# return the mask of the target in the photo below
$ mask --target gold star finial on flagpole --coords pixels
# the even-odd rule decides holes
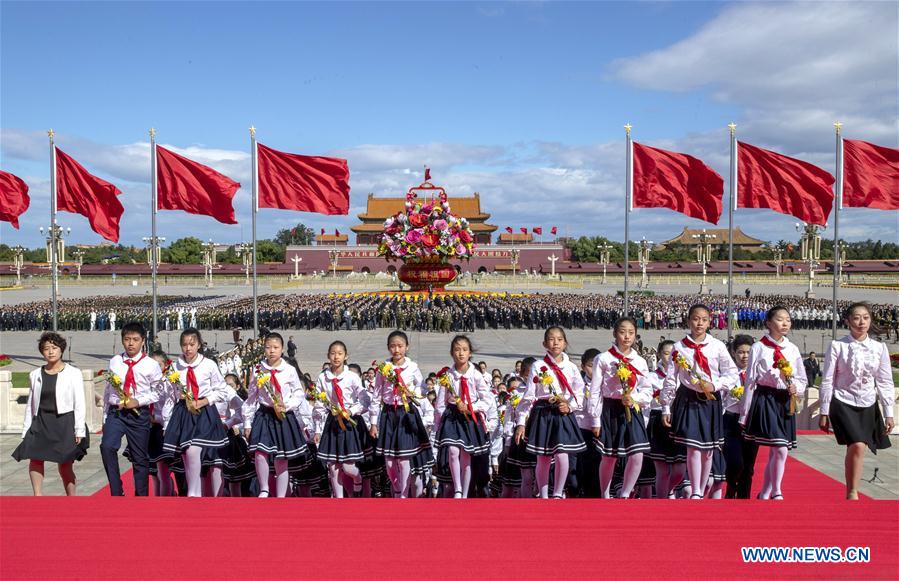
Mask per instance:
[[[256,130],[255,126],[250,125],[249,130],[251,136],[255,136],[256,132]]]
[[[841,122],[837,121],[833,123],[833,124],[836,134],[839,135],[841,134],[841,130],[843,125]]]
[[[48,137],[49,137],[51,141],[53,141],[55,134],[54,130],[51,128],[47,131]]]
[[[151,138],[151,139],[155,139],[156,134],[157,132],[155,128],[153,127],[152,126],[149,130],[149,134]]]
[[[737,125],[734,123],[732,122],[727,126],[729,130],[731,135],[734,135],[736,130]]]
[[[632,127],[629,123],[626,123],[624,126],[627,135],[630,135]]]

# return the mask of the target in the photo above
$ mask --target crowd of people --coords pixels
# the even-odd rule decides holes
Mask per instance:
[[[358,330],[384,328],[437,333],[473,332],[478,329],[543,329],[553,324],[573,329],[608,329],[624,312],[624,297],[598,294],[562,294],[458,293],[409,296],[383,293],[362,293],[350,295],[300,294],[286,295],[269,294],[258,297],[258,321],[260,328],[287,330]],[[191,327],[207,330],[251,329],[254,325],[252,298],[214,297],[159,297],[159,330],[178,331]],[[116,321],[137,321],[151,328],[151,306],[149,297],[91,297],[59,301],[59,330],[116,330]],[[795,329],[830,329],[832,317],[832,302],[825,299],[809,299],[797,296],[764,294],[734,297],[732,319],[734,329],[763,330],[765,312],[774,305],[783,305],[790,309]],[[725,329],[727,325],[727,304],[725,296],[671,295],[635,295],[630,298],[629,315],[635,318],[638,329],[682,329],[690,305],[702,300],[710,307],[711,329]],[[50,304],[46,301],[6,307],[0,315],[0,330],[47,330],[52,328]],[[899,340],[899,306],[886,304],[871,305],[875,321]],[[845,308],[849,302],[840,302],[839,309]]]
[[[544,331],[543,355],[520,358],[510,370],[486,369],[468,335],[458,334],[448,341],[447,365],[440,370],[422,370],[412,359],[407,334],[398,328],[387,335],[386,358],[367,365],[355,364],[378,354],[351,355],[343,342],[335,339],[322,353],[322,368],[305,372],[296,364],[297,346],[274,331],[219,356],[207,350],[200,330],[189,326],[180,333],[180,354],[170,356],[148,342],[144,325],[130,320],[120,330],[123,352],[113,357],[104,376],[104,419],[100,450],[113,496],[123,494],[118,455],[124,437],[128,444],[123,454],[133,463],[136,495],[148,495],[151,474],[157,495],[212,496],[329,496],[587,498],[752,498],[753,467],[760,448],[769,452],[757,499],[780,500],[788,450],[797,446],[796,421],[800,399],[813,374],[821,373],[821,430],[835,432],[838,443],[847,446],[847,498],[857,498],[864,450],[888,447],[895,393],[887,347],[873,338],[873,307],[862,302],[846,306],[843,319],[850,334],[832,343],[821,368],[813,354],[806,360],[788,337],[794,323],[790,308],[775,304],[763,316],[764,332],[755,337],[741,332],[728,346],[710,335],[715,308],[696,303],[686,308],[686,333],[652,347],[638,344],[638,320],[621,316],[612,322],[608,345],[602,340],[575,359],[568,354],[564,327],[550,323]],[[56,332],[43,333],[38,347],[47,364],[33,371],[22,444],[12,454],[17,461],[27,459],[35,494],[41,494],[44,461],[57,462],[68,495],[76,492],[73,463],[88,454],[89,436],[84,426],[85,404],[74,367],[63,362],[66,340]]]

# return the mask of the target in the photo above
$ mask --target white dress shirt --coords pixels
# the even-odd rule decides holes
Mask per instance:
[[[358,375],[345,366],[342,373],[338,375],[333,374],[329,369],[324,370],[318,377],[316,381],[317,391],[323,392],[327,395],[329,403],[322,402],[316,399],[314,403],[313,418],[313,423],[315,434],[322,435],[325,421],[331,414],[331,407],[340,408],[339,401],[334,391],[333,380],[337,379],[341,390],[345,409],[353,416],[362,414],[365,408],[362,402],[361,393],[365,391]]]
[[[74,437],[86,437],[85,416],[86,412],[84,390],[84,382],[81,370],[69,364],[65,364],[62,370],[57,373],[56,378],[55,395],[57,414],[74,412],[75,428]],[[42,367],[38,367],[29,373],[30,387],[26,407],[22,437],[24,438],[30,428],[34,416],[38,415],[42,388]]]
[[[574,394],[569,393],[560,383],[554,372],[546,362],[541,357],[534,362],[526,382],[526,389],[519,404],[519,411],[518,426],[524,426],[531,409],[536,401],[549,399],[554,393],[567,401],[572,412],[575,412],[585,406],[584,397],[585,386],[577,365],[563,352],[561,362],[556,362]],[[544,368],[553,381],[552,389],[540,383],[539,376]]]
[[[157,362],[152,358],[141,353],[130,359],[124,353],[114,356],[109,362],[109,373],[118,375],[121,379],[123,389],[129,367],[125,360],[138,361],[133,367],[135,386],[131,388],[130,397],[136,400],[141,407],[154,403],[159,399],[163,386],[162,370]],[[104,406],[107,410],[120,404],[120,399],[115,389],[107,382],[104,394]]]
[[[235,426],[240,426],[245,422],[242,413],[243,401],[232,387],[225,383],[225,394],[224,398],[216,401],[215,406],[219,417],[226,429],[230,430]]]
[[[851,335],[832,342],[825,358],[820,389],[820,414],[829,416],[831,400],[835,397],[846,404],[858,407],[869,407],[879,399],[885,419],[893,417],[893,409],[896,398],[894,382],[890,365],[888,350],[885,344],[868,337],[861,341],[856,341]]]
[[[198,399],[207,398],[210,405],[214,405],[218,402],[227,399],[227,385],[217,365],[211,360],[198,353],[192,362],[188,363],[179,357],[173,364],[172,368],[179,373],[179,380],[182,385],[187,386],[188,369],[192,369],[198,385]]]
[[[394,385],[378,372],[376,376],[375,387],[371,395],[371,400],[368,411],[369,426],[377,426],[381,411],[381,404],[403,406],[402,397],[394,394]],[[411,397],[421,398],[421,387],[423,383],[423,377],[417,364],[409,358],[405,358],[400,365],[390,362],[394,367],[394,371],[400,375]],[[410,401],[408,405],[412,406],[414,402]]]
[[[293,410],[296,414],[298,409],[305,401],[305,390],[296,372],[295,368],[282,359],[277,366],[272,367],[264,360],[260,362],[261,373],[265,374],[275,370],[277,380],[281,388],[281,396],[286,413]],[[242,412],[244,419],[244,428],[251,428],[253,419],[260,404],[269,407],[274,407],[274,403],[266,389],[258,387],[256,367],[251,374],[247,400],[243,404]],[[311,416],[311,406],[309,410]]]
[[[592,427],[600,427],[601,423],[602,404],[604,399],[622,399],[623,393],[621,382],[617,376],[619,361],[609,350],[599,355],[594,359],[592,380],[590,390],[591,400],[588,404],[592,421]],[[643,357],[639,355],[633,350],[624,358],[641,374],[636,377],[636,383],[630,395],[633,400],[643,408],[648,407],[652,399],[653,385],[649,376],[648,365]]]
[[[745,425],[751,407],[751,403],[755,389],[760,385],[784,390],[788,388],[781,371],[775,367],[774,354],[774,349],[765,345],[761,340],[751,346],[746,374],[746,382],[742,401],[740,422]],[[792,367],[793,373],[791,381],[797,392],[797,396],[801,396],[805,391],[807,384],[807,379],[801,353],[797,347],[784,336],[779,343],[766,334],[767,339],[777,344],[780,348],[784,357]]]
[[[694,350],[685,346],[684,341],[686,337],[675,344],[660,396],[663,414],[670,414],[670,409],[679,387],[683,386],[698,392],[703,392],[699,384],[693,384],[690,370],[682,368],[676,364],[676,356],[680,354],[699,376],[713,385],[715,391],[722,392],[730,389],[739,381],[737,368],[724,343],[707,333],[703,341],[698,342],[690,338],[690,342],[702,344],[702,351],[709,363],[711,378],[694,361],[695,355]]]
[[[488,399],[493,398],[489,385],[485,381],[483,375],[470,363],[465,373],[461,373],[452,365],[447,373],[455,393],[461,396],[461,378],[465,376],[473,409],[476,413],[480,413],[486,416],[490,404]],[[440,419],[448,406],[456,406],[456,398],[438,380],[434,416],[435,425],[439,425]]]

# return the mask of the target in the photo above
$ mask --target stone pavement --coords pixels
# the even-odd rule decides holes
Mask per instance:
[[[876,499],[899,500],[899,437],[892,436],[892,448],[880,451],[877,455],[867,454],[861,492]],[[837,446],[833,437],[822,436],[799,436],[799,447],[791,453],[794,457],[839,481],[843,482],[843,447]],[[27,461],[17,463],[9,456],[21,440],[18,435],[1,435],[0,440],[0,496],[15,495],[31,495],[32,491],[29,479]],[[89,495],[104,487],[107,483],[99,453],[100,435],[92,435],[91,447],[86,457],[75,465],[79,495]],[[50,496],[64,495],[56,465],[48,463],[45,468],[44,494]],[[882,483],[871,483],[865,482],[872,477],[875,466]],[[123,473],[131,466],[120,455],[120,467]],[[757,487],[761,480],[757,475]],[[791,477],[788,471],[785,478]]]

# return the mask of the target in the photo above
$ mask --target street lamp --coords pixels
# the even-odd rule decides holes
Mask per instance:
[[[510,256],[512,269],[513,278],[516,274],[519,263],[520,255],[520,250],[516,249],[512,249],[510,252]]]
[[[329,250],[328,253],[331,264],[333,271],[333,275],[336,279],[337,275],[337,270],[338,262],[340,251],[335,249],[336,250]]]
[[[73,254],[76,258],[77,278],[78,281],[81,281],[81,269],[83,265],[83,260],[85,253],[82,249],[79,249],[73,252]]]
[[[14,268],[16,272],[16,286],[21,286],[22,282],[21,273],[24,263],[24,256],[25,248],[20,245],[17,245],[11,249],[14,255]]]
[[[559,258],[559,257],[554,254],[553,254],[548,257],[548,259],[551,263],[551,276],[554,280],[555,276],[555,267],[556,263]]]
[[[835,261],[838,261],[840,268],[840,276],[837,281],[838,286],[842,286],[842,272],[845,266],[846,262],[846,255],[847,243],[841,240],[837,244],[838,250],[835,251]]]
[[[606,284],[607,267],[609,263],[610,251],[613,247],[613,246],[605,242],[597,246],[597,248],[600,252],[600,262],[603,267],[602,284]]]
[[[821,237],[819,233],[819,226],[814,224],[796,223],[796,229],[801,235],[801,257],[802,261],[807,263],[808,273],[808,289],[806,293],[806,298],[815,298],[815,294],[813,290],[813,283],[816,270],[820,263]]]
[[[647,267],[649,260],[649,254],[651,245],[655,242],[651,241],[647,241],[644,236],[640,242],[640,247],[638,257],[642,275],[640,287],[644,288],[648,286]]]
[[[58,264],[65,261],[65,246],[64,237],[70,235],[72,228],[63,228],[57,224],[53,224],[47,228],[46,244],[47,260],[51,274],[51,284],[54,293],[58,293]],[[40,227],[39,230],[42,235],[44,234],[44,227]],[[54,253],[52,249],[56,249]]]
[[[707,276],[707,266],[711,259],[711,241],[717,238],[717,235],[707,233],[706,229],[702,229],[701,233],[692,235],[691,237],[698,240],[697,251],[697,262],[702,266],[702,279],[699,293],[704,294],[707,290],[706,280]]]
[[[299,275],[298,271],[299,263],[303,260],[300,256],[295,254],[291,259],[291,260],[294,264],[295,269],[294,276],[294,280],[298,280],[299,279]]]
[[[245,273],[245,284],[248,285],[250,281],[249,274],[252,263],[252,245],[248,243],[242,242],[236,246],[236,251],[239,257],[241,257]]]
[[[783,254],[786,249],[784,245],[780,243],[775,244],[767,243],[766,246],[774,255],[774,260],[773,260],[776,270],[776,277],[779,278],[782,272],[783,258]]]
[[[206,274],[206,287],[213,287],[213,269],[216,262],[216,244],[210,238],[208,242],[203,244],[203,254],[204,267]]]

